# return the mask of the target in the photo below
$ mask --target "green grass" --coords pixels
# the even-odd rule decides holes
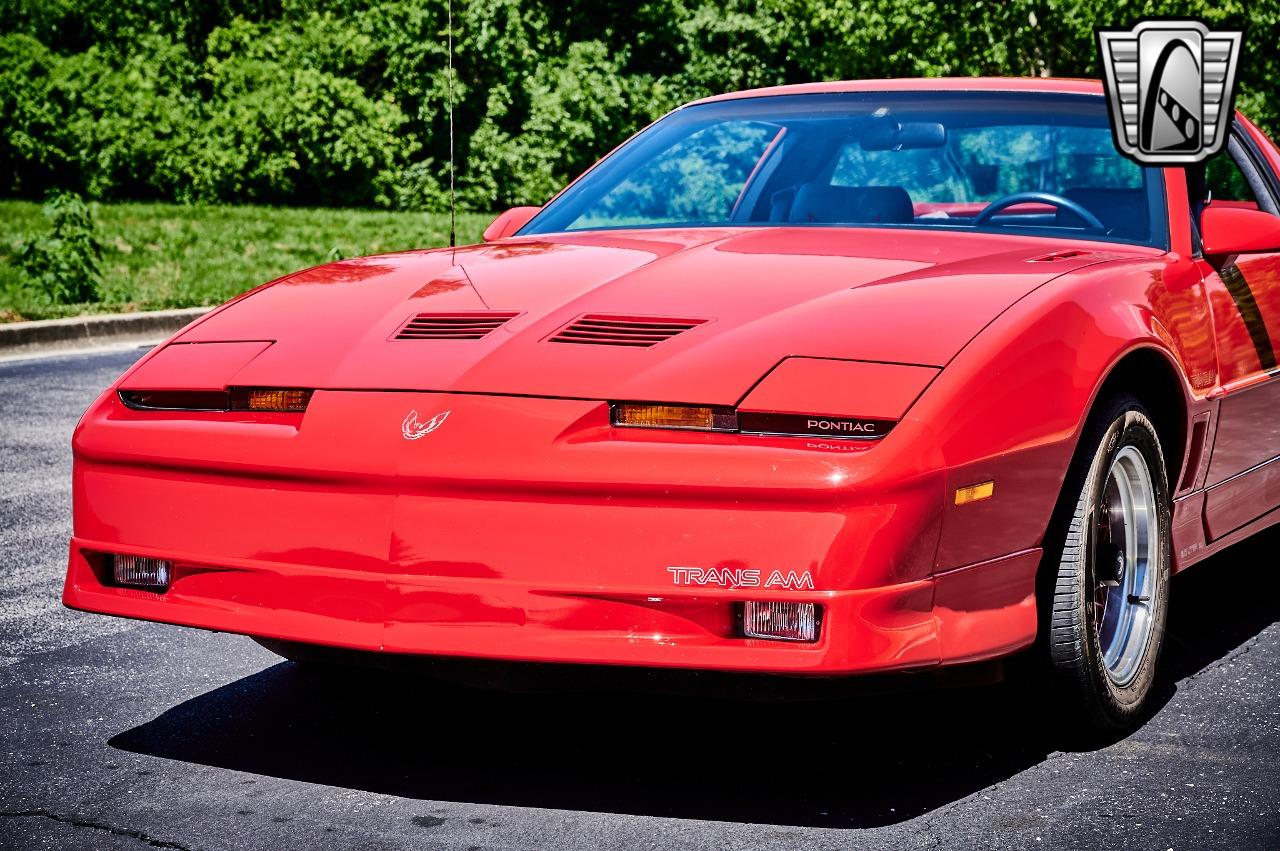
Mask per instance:
[[[79,314],[216,305],[247,289],[290,272],[337,258],[448,244],[448,215],[337,209],[309,209],[236,206],[192,206],[133,203],[92,205],[98,238],[104,247],[100,303],[55,305],[31,287],[13,260],[23,240],[48,232],[39,202],[0,201],[0,321],[52,318]],[[476,242],[492,215],[462,213],[458,218],[459,244]]]

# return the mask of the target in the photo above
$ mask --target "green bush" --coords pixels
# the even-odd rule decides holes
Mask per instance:
[[[80,197],[71,193],[57,193],[43,207],[44,216],[50,221],[51,229],[47,235],[26,240],[18,250],[17,262],[31,285],[55,304],[71,304],[96,301],[98,297],[98,284],[103,250],[96,236],[93,218],[89,208]]]
[[[232,56],[210,59],[207,64],[212,95],[205,107],[205,119],[190,138],[179,143],[179,154],[171,163],[178,172],[171,177],[178,182],[177,199],[192,201],[280,201],[323,206],[368,206],[417,146],[410,141],[397,141],[396,134],[407,119],[389,98],[370,99],[355,81],[310,67],[293,67],[273,61]]]

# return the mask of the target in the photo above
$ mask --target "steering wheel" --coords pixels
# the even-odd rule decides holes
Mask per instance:
[[[977,214],[973,221],[974,227],[979,227],[988,223],[999,212],[1009,207],[1024,203],[1042,203],[1068,210],[1083,220],[1090,230],[1107,231],[1106,226],[1091,212],[1079,203],[1060,195],[1044,192],[1031,191],[1011,194],[993,201]]]

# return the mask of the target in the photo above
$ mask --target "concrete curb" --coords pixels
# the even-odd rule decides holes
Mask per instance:
[[[0,359],[21,356],[34,356],[61,351],[135,342],[140,344],[164,339],[212,309],[207,307],[142,312],[126,314],[104,314],[58,319],[0,324]]]

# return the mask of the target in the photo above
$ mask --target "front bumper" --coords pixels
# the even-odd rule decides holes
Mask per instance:
[[[676,595],[665,589],[547,586],[469,578],[430,578],[409,574],[368,575],[360,571],[238,560],[210,566],[171,551],[141,550],[142,554],[172,559],[176,564],[172,587],[164,594],[108,585],[105,554],[119,545],[73,538],[63,602],[74,609],[254,636],[360,650],[514,660],[792,673],[832,674],[906,669],[995,658],[1030,644],[1035,634],[1034,597],[1026,590],[1033,581],[1040,551],[1030,551],[929,579],[880,588],[771,595],[771,599],[802,599],[823,605],[823,627],[819,642],[798,644],[737,637],[734,604],[753,595],[728,589]]]
[[[935,576],[931,565],[938,534],[940,475],[931,470],[927,453],[814,447],[802,439],[659,433],[617,435],[602,403],[421,393],[317,392],[303,421],[227,422],[211,415],[132,412],[108,395],[90,410],[75,439],[75,525],[63,602],[71,608],[275,639],[363,650],[515,660],[822,674],[908,669],[997,657],[1031,643],[1035,634],[1034,576],[1040,553],[1030,550]],[[820,639],[811,645],[741,638],[735,618],[739,602],[753,599],[807,601],[824,607]],[[172,586],[164,595],[111,585],[108,553],[150,556],[174,561]],[[735,587],[729,582],[692,584],[676,568],[775,571],[809,578],[790,587]],[[406,441],[398,427],[410,408],[427,416],[447,406],[450,426],[419,441]]]

